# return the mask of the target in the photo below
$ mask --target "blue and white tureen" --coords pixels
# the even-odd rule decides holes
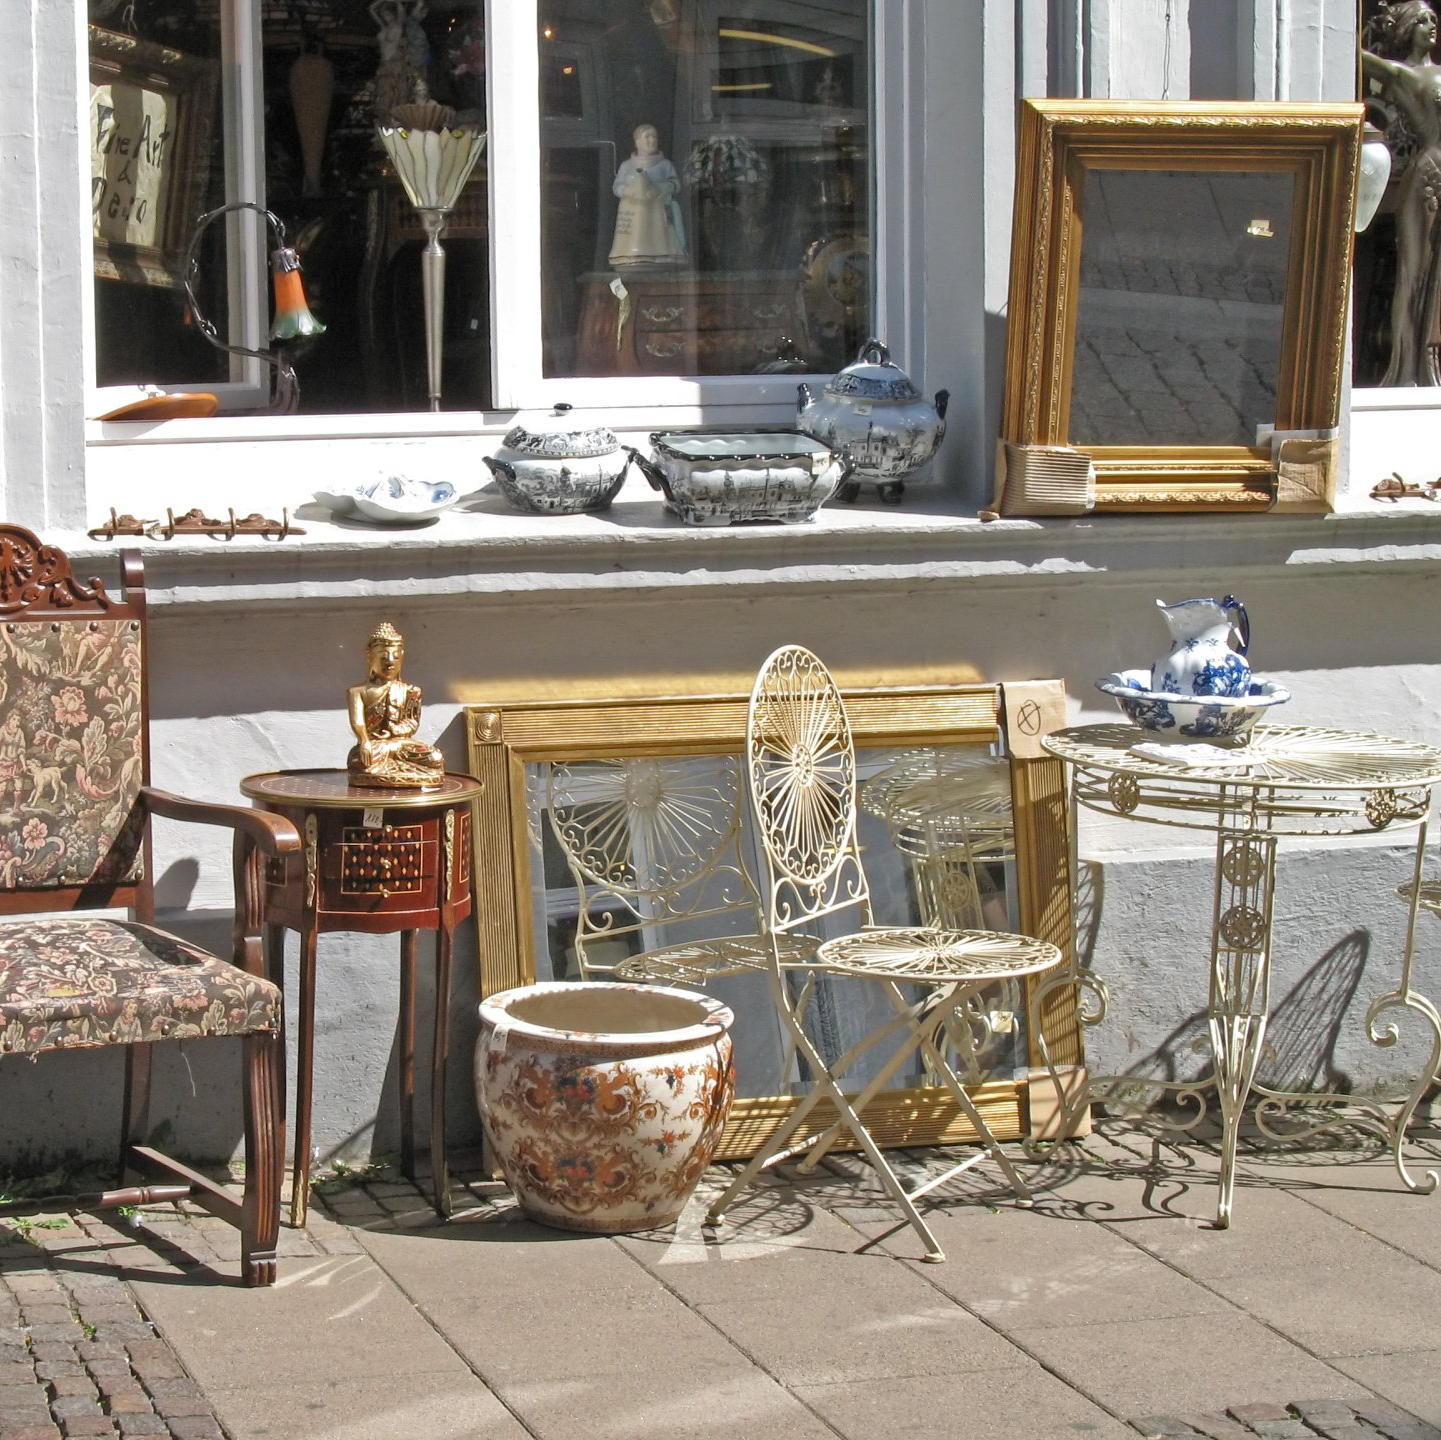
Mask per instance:
[[[571,515],[606,509],[620,490],[633,456],[603,424],[589,423],[564,402],[551,410],[521,417],[504,438],[502,448],[493,456],[482,457],[507,500],[518,509],[538,514]]]
[[[940,389],[932,402],[925,399],[902,369],[891,361],[887,347],[872,337],[861,347],[857,360],[834,375],[818,397],[807,383],[798,385],[797,428],[848,457],[854,470],[840,497],[853,500],[861,482],[877,483],[882,499],[899,499],[904,480],[932,458],[944,437],[948,392]]]

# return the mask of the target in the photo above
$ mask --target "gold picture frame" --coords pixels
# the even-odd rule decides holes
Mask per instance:
[[[1312,472],[1339,419],[1362,113],[1359,104],[1026,100],[1022,104],[1015,192],[1002,439],[1008,446],[1072,446],[1095,461],[1094,510],[1104,513],[1265,510],[1283,493],[1288,459]],[[1195,342],[1161,342],[1194,322],[1203,326]],[[1226,326],[1240,326],[1250,354],[1226,336]],[[1143,338],[1136,355],[1125,354],[1134,325]]]
[[[219,80],[217,62],[91,24],[89,28],[90,79],[89,126],[95,276],[177,289],[193,226],[204,209],[209,175],[209,152]]]
[[[486,994],[534,981],[537,973],[536,898],[532,859],[534,817],[526,768],[545,762],[736,754],[743,752],[748,697],[739,693],[607,700],[568,699],[500,705],[470,704],[465,709],[469,769],[485,786],[474,813],[476,908],[481,993]],[[1069,813],[1061,766],[1018,733],[1034,729],[1036,685],[1016,690],[1024,710],[1009,760],[1015,859],[1013,883],[1020,929],[1072,952]],[[843,691],[857,747],[967,746],[983,756],[1002,733],[1006,697],[1000,685],[873,687]],[[1081,1065],[1081,1035],[1073,986],[1050,986],[1031,1007],[1034,1023],[1026,1026],[1029,1076],[990,1077],[969,1093],[1000,1138],[1042,1133],[1053,1120],[1054,1106],[1041,1099],[1032,1106],[1029,1085],[1041,1066],[1041,1037],[1050,1061],[1061,1068]],[[919,1145],[967,1142],[977,1137],[943,1086],[891,1090],[877,1099],[872,1132],[883,1145]],[[788,1095],[737,1099],[717,1156],[734,1159],[754,1152],[797,1101]]]

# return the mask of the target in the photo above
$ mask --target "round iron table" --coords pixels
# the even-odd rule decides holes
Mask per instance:
[[[1208,1017],[1214,1073],[1195,1082],[1151,1082],[1171,1091],[1195,1112],[1175,1125],[1190,1130],[1205,1116],[1205,1092],[1215,1089],[1221,1120],[1221,1162],[1216,1224],[1224,1228],[1231,1220],[1239,1123],[1263,1047],[1270,1005],[1271,938],[1277,842],[1284,836],[1340,836],[1413,828],[1417,833],[1405,947],[1398,987],[1372,1001],[1367,1014],[1367,1035],[1378,1046],[1393,1043],[1396,1026],[1377,1023],[1383,1013],[1401,1008],[1425,1019],[1432,1036],[1430,1063],[1392,1113],[1391,1107],[1348,1097],[1258,1090],[1273,1114],[1301,1104],[1349,1103],[1348,1121],[1375,1130],[1388,1142],[1402,1182],[1427,1194],[1438,1185],[1435,1171],[1419,1183],[1409,1174],[1401,1153],[1408,1121],[1441,1062],[1441,1013],[1411,986],[1415,929],[1432,792],[1441,779],[1441,749],[1366,732],[1284,725],[1260,725],[1243,744],[1178,744],[1127,723],[1067,728],[1044,738],[1044,748],[1068,764],[1072,805],[1113,816],[1212,832],[1216,838]],[[1069,983],[1091,998],[1080,1010],[1087,1025],[1105,1018],[1106,982],[1074,958],[1042,986],[1043,990]],[[1064,1103],[1067,1124],[1089,1101],[1092,1081]],[[1301,1132],[1313,1134],[1337,1122],[1332,1117]]]

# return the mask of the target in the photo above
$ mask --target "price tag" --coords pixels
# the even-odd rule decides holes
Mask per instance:
[[[362,822],[363,827],[367,829],[383,829],[383,809],[376,807],[365,807],[363,811]]]

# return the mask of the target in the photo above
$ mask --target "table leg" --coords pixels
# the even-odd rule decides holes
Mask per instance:
[[[432,1061],[430,1141],[434,1205],[441,1218],[448,1218],[451,1212],[446,1144],[446,1086],[453,937],[450,929],[443,924],[436,935],[435,1013]]]
[[[315,994],[317,931],[315,925],[308,925],[301,931],[299,971],[300,997],[300,1025],[297,1047],[294,1165],[291,1206],[291,1226],[302,1229],[306,1222],[310,1171],[311,1115],[314,1064]]]
[[[407,930],[401,933],[399,1044],[399,1085],[401,1136],[401,1171],[413,1183],[416,1177],[414,1130],[415,973],[417,946],[417,931]]]
[[[1210,987],[1208,1013],[1222,1126],[1222,1147],[1216,1226],[1224,1229],[1230,1225],[1240,1122],[1264,1043],[1269,1009],[1270,950],[1276,845],[1275,836],[1253,830],[1243,822],[1242,828],[1223,826],[1217,836]]]
[[[266,978],[284,994],[284,926],[268,924],[264,928],[265,960]],[[287,1125],[285,1108],[287,1059],[286,1054],[286,1006],[281,1005],[281,1028],[277,1062],[280,1114],[279,1139],[278,1144],[282,1169],[287,1140]]]

